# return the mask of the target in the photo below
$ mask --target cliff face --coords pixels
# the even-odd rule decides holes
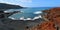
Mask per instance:
[[[50,22],[43,22],[35,27],[33,27],[30,29],[28,30],[56,30],[55,24],[54,23],[49,21]]]
[[[2,3],[0,3],[0,9],[15,9],[24,8],[18,5],[14,5]]]
[[[35,26],[37,27],[33,27],[29,30],[60,30],[60,7],[55,7],[57,8],[53,8],[46,10],[42,11],[46,13],[44,16],[45,18],[49,20],[50,21],[45,21],[41,23],[42,24]]]
[[[56,26],[59,27],[60,30],[60,7],[55,7],[57,8],[52,8],[48,10],[42,12],[48,13],[45,15],[45,19],[46,17],[49,21],[54,22],[54,24],[58,25]],[[58,29],[59,28],[57,28],[57,29]]]
[[[47,13],[48,14],[44,16],[51,21],[56,22],[54,23],[58,24],[59,28],[60,26],[60,7],[56,8],[53,8],[45,11],[43,11]]]

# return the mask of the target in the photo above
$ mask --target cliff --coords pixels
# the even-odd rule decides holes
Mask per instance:
[[[45,18],[49,19],[50,21],[55,22],[60,28],[60,7],[55,7],[57,8],[53,8],[42,12],[46,12],[48,14],[44,16],[46,17]]]
[[[44,21],[40,24],[38,24],[38,25],[33,27],[30,29],[27,30],[60,30],[60,7],[57,7],[49,9],[42,11],[47,14],[43,15],[45,17],[42,19],[46,20],[44,18],[48,19],[48,21]]]
[[[0,3],[0,9],[15,9],[24,8],[18,5],[13,5],[4,3]]]

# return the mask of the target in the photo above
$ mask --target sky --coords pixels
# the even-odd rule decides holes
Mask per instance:
[[[60,7],[60,0],[0,0],[0,3],[5,3],[10,4],[19,5],[23,7]]]

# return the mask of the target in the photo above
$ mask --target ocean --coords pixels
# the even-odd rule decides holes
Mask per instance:
[[[26,8],[18,9],[13,9],[5,10],[9,12],[12,11],[10,12],[17,11],[21,11],[23,13],[17,13],[10,16],[9,17],[9,18],[13,18],[17,20],[18,20],[23,17],[25,18],[23,19],[31,18],[32,19],[37,16],[40,15],[41,15],[41,13],[39,14],[34,14],[34,12],[42,12],[44,10],[50,9],[52,7],[34,7],[30,8]]]

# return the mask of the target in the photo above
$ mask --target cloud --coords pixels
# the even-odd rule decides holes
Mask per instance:
[[[4,2],[5,4],[5,2],[10,3],[17,3],[24,2],[28,2],[29,3],[33,1],[31,0],[0,0],[0,2]]]
[[[13,0],[15,1],[12,0],[8,1],[10,0],[0,0],[0,3],[5,3],[9,4],[18,5],[17,1],[18,2],[19,1]]]
[[[22,2],[26,2],[31,3],[33,1],[31,0],[19,0]]]
[[[25,6],[29,3],[32,3],[32,0],[0,0],[0,3],[4,3],[16,5],[19,5],[23,7],[27,7]]]

